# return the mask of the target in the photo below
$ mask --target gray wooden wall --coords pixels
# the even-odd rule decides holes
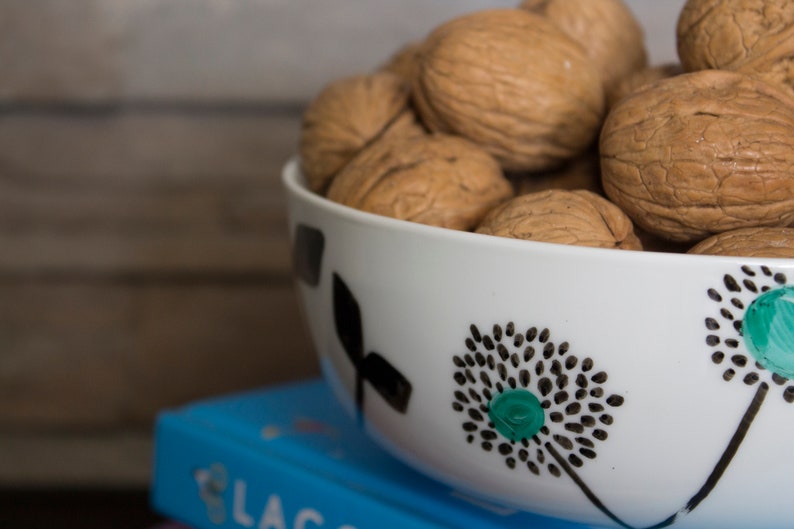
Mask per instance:
[[[296,150],[300,115],[308,100],[329,80],[374,68],[402,45],[420,38],[433,26],[457,14],[487,7],[513,6],[515,2],[466,0],[4,0],[0,5],[0,485],[83,484],[145,484],[149,475],[152,421],[158,410],[197,398],[317,375],[317,364],[305,334],[290,277],[284,205],[279,176],[282,165]],[[645,25],[653,62],[675,60],[673,28],[681,0],[634,0],[629,2]]]

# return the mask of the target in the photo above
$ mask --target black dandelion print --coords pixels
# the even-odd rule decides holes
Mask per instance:
[[[794,403],[794,345],[794,288],[786,285],[787,279],[784,273],[776,272],[765,266],[743,266],[735,273],[724,274],[721,282],[708,289],[708,298],[715,303],[715,310],[703,320],[706,330],[705,343],[710,349],[711,361],[720,368],[722,377],[726,382],[736,382],[751,386],[762,384],[780,387],[782,396],[786,402]]]
[[[628,527],[607,509],[577,475],[575,469],[597,458],[597,446],[609,438],[608,430],[614,421],[614,411],[624,403],[624,397],[607,391],[608,374],[597,367],[591,358],[577,356],[566,342],[556,342],[548,329],[533,327],[519,329],[512,321],[503,326],[496,323],[487,334],[474,325],[470,325],[470,335],[464,340],[465,350],[453,356],[455,388],[451,407],[461,415],[461,433],[469,444],[493,455],[494,459],[516,471],[525,471],[535,475],[569,476],[599,509],[622,526]]]

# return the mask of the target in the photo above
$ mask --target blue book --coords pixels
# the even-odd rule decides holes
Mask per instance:
[[[585,529],[581,526],[494,505],[465,496],[399,462],[376,445],[337,402],[329,387],[321,380],[314,379],[195,402],[184,407],[160,413],[156,421],[154,465],[151,493],[152,507],[162,515],[199,529],[509,529]]]

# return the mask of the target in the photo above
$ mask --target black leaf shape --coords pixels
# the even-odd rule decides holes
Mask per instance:
[[[323,233],[318,229],[303,224],[299,224],[296,229],[295,238],[293,246],[292,261],[293,270],[298,277],[310,286],[318,286],[320,279],[320,275],[325,244],[325,238]]]
[[[361,313],[359,305],[349,288],[339,275],[334,272],[333,277],[333,307],[336,332],[348,356],[358,369],[363,358],[363,337]]]
[[[365,358],[362,367],[362,376],[372,384],[375,389],[386,401],[392,408],[401,413],[406,412],[412,391],[412,386],[405,376],[396,369],[384,358],[376,352],[371,352]]]

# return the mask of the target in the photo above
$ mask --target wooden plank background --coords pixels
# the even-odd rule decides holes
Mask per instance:
[[[474,0],[332,0],[8,0],[0,4],[0,485],[71,483],[145,484],[148,478],[152,423],[157,411],[201,397],[317,375],[318,367],[303,327],[290,273],[283,194],[279,182],[281,166],[296,150],[303,107],[329,80],[374,68],[405,43],[419,39],[435,25],[460,13],[488,7],[512,6],[515,2]],[[675,60],[673,26],[681,0],[634,0],[629,2],[645,25],[653,63]]]

